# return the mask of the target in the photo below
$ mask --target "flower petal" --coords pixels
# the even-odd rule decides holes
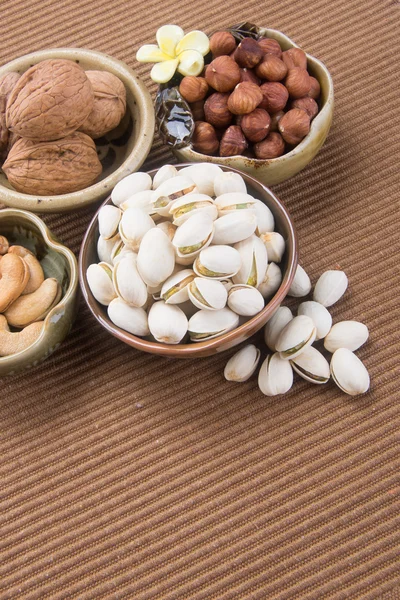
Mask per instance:
[[[200,74],[204,66],[204,60],[202,55],[198,51],[192,50],[187,50],[179,54],[179,65],[178,70],[182,75],[187,76],[191,75],[196,76]]]
[[[177,55],[184,51],[189,50],[195,50],[204,56],[209,52],[209,39],[207,35],[203,32],[198,30],[193,31],[188,33],[178,42],[175,50]]]
[[[138,49],[136,56],[136,60],[139,62],[152,62],[156,63],[164,61],[170,60],[169,56],[163,53],[157,45],[144,45]]]
[[[150,75],[152,80],[158,83],[165,83],[169,81],[174,75],[179,62],[178,59],[170,59],[170,60],[158,63],[154,65],[151,71]]]
[[[176,46],[180,40],[184,37],[184,33],[182,29],[175,25],[164,25],[157,30],[156,34],[156,38],[158,45],[162,52],[173,58],[176,56],[175,51]]]

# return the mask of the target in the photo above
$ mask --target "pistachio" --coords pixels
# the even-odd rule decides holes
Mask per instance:
[[[134,252],[138,252],[142,240],[145,234],[151,229],[155,227],[155,224],[152,218],[141,209],[137,208],[129,208],[124,211],[119,224],[119,233],[121,238],[125,245],[131,248]]]
[[[270,396],[280,395],[289,391],[293,383],[293,372],[289,361],[283,359],[276,353],[270,355],[269,354],[262,364],[259,372],[258,383],[261,392],[265,395]]]
[[[239,316],[229,309],[227,308],[223,308],[220,310],[213,311],[201,310],[197,312],[190,318],[188,328],[191,341],[198,342],[205,341],[211,339],[228,332],[237,327],[239,323]]]
[[[177,175],[177,176],[166,180],[154,191],[152,193],[152,199],[153,205],[157,213],[162,216],[167,217],[169,216],[169,211],[173,202],[179,198],[194,191],[198,191],[193,180],[188,177]]]
[[[326,307],[330,307],[340,299],[347,289],[348,283],[348,278],[344,272],[339,270],[328,270],[321,275],[316,284],[314,290],[313,299]]]
[[[204,194],[192,193],[182,197],[175,201],[173,203],[169,211],[173,219],[173,225],[180,226],[192,216],[196,214],[208,214],[211,218],[213,220],[217,219],[218,215],[218,209],[211,197]]]
[[[257,202],[257,200],[250,195],[246,193],[240,192],[229,192],[223,194],[216,197],[215,202],[218,209],[218,216],[221,217],[225,215],[239,211],[248,209],[252,209]]]
[[[89,287],[93,295],[98,302],[103,305],[108,306],[110,303],[117,295],[114,288],[112,280],[113,276],[113,267],[106,263],[102,262],[98,264],[93,264],[88,267],[86,275]]]
[[[168,304],[179,304],[189,300],[188,288],[190,283],[194,280],[195,276],[194,272],[190,269],[184,269],[170,276],[162,285],[160,297]]]
[[[149,215],[155,220],[160,218],[155,207],[153,203],[153,190],[144,190],[131,195],[130,197],[120,204],[120,208],[124,211],[130,208],[140,209]]]
[[[246,239],[234,245],[234,247],[239,253],[241,260],[241,266],[237,274],[232,277],[235,284],[243,284],[258,287],[264,279],[268,263],[268,257],[266,249],[260,238],[255,235],[251,235]]]
[[[245,346],[231,357],[227,363],[224,370],[224,376],[227,381],[244,382],[249,379],[256,369],[260,358],[260,351],[254,345],[250,344]]]
[[[142,308],[132,306],[128,304],[120,298],[115,298],[110,303],[107,310],[110,320],[118,327],[136,336],[145,336],[149,335],[148,320],[146,311]]]
[[[166,280],[173,272],[175,264],[175,255],[173,246],[166,234],[160,229],[156,227],[149,230],[143,237],[139,248],[137,260],[137,267],[141,277],[146,284],[155,286]]]
[[[272,231],[273,232],[267,232],[260,235],[260,239],[264,244],[266,248],[268,256],[268,260],[277,263],[281,262],[283,255],[285,251],[285,241],[283,237],[280,233]]]
[[[328,310],[324,306],[317,302],[313,301],[308,301],[300,304],[298,308],[298,315],[305,315],[310,317],[313,321],[316,328],[316,340],[324,338],[331,329],[332,322],[332,318]]]
[[[239,253],[236,249],[226,245],[217,245],[213,246],[210,246],[200,252],[193,265],[194,272],[199,276],[207,278],[220,280],[232,277],[234,275],[239,271],[241,264],[241,258]]]
[[[282,280],[282,273],[278,265],[271,261],[268,266],[263,280],[258,287],[258,289],[264,298],[264,299],[269,298],[278,290],[281,284]]]
[[[327,383],[330,377],[330,367],[328,362],[322,354],[318,350],[311,346],[308,346],[301,354],[290,361],[293,369],[297,373],[304,379],[312,383],[319,384],[323,384]]]
[[[333,353],[340,348],[345,348],[351,351],[354,351],[361,347],[367,340],[369,336],[369,332],[367,326],[361,322],[348,320],[350,321],[342,321],[335,324],[326,336],[324,342],[324,346],[328,351]]]
[[[178,344],[183,339],[187,332],[188,324],[188,320],[184,313],[177,305],[167,304],[162,301],[157,301],[151,307],[148,316],[148,324],[151,333],[158,342],[170,344]]]
[[[184,222],[176,231],[172,242],[179,256],[187,257],[192,256],[192,257],[198,254],[211,243],[214,233],[214,222],[208,214],[197,213]]]
[[[237,192],[246,193],[247,191],[245,182],[243,178],[239,173],[229,172],[223,172],[218,174],[215,178],[214,183],[214,193],[216,197],[220,196],[220,195],[232,192]]]
[[[275,352],[276,350],[276,343],[284,327],[294,318],[291,311],[288,307],[284,306],[278,308],[266,324],[264,330],[264,338],[265,342],[269,349]]]
[[[172,243],[172,241],[176,231],[176,226],[171,223],[171,222],[167,221],[163,221],[159,223],[158,222],[157,227],[160,229],[165,233]]]
[[[128,304],[134,307],[143,307],[147,300],[147,288],[138,271],[135,258],[130,255],[127,255],[120,260],[114,267],[113,274],[113,282],[114,288],[118,296]]]
[[[227,301],[228,293],[223,284],[217,280],[206,279],[201,277],[195,277],[188,287],[188,292],[190,300],[197,308],[207,310],[219,310],[225,307]]]
[[[206,194],[210,196],[215,196],[214,184],[216,177],[222,174],[222,169],[216,165],[209,163],[201,163],[199,164],[194,164],[179,170],[179,175],[190,178],[195,183],[197,191],[200,193]]]
[[[264,300],[262,295],[256,288],[249,285],[237,284],[230,288],[228,295],[228,307],[240,316],[253,316],[260,312],[264,307]]]
[[[135,193],[151,189],[152,181],[151,177],[147,173],[137,172],[127,176],[117,183],[111,194],[111,199],[114,205],[119,206]]]
[[[97,253],[98,257],[101,262],[105,262],[111,264],[112,260],[111,256],[112,250],[116,243],[116,242],[120,240],[120,236],[118,235],[113,238],[106,240],[100,235],[97,244]]]
[[[98,215],[99,233],[105,240],[109,240],[113,238],[117,235],[119,223],[122,215],[122,211],[118,207],[111,205],[104,205],[100,210]]]
[[[244,240],[255,232],[257,224],[257,217],[254,211],[247,209],[242,210],[227,214],[217,219],[214,223],[214,232],[213,243],[218,245],[235,244],[243,240]]]
[[[124,243],[120,238],[113,246],[111,253],[111,263],[115,266],[120,260],[128,255],[132,256],[136,262],[137,257],[137,253],[132,250],[132,248],[124,244]]]
[[[173,165],[165,164],[158,170],[153,179],[153,183],[152,187],[154,191],[163,183],[169,179],[178,175],[177,169]]]
[[[315,339],[316,333],[316,328],[311,318],[307,316],[301,315],[294,318],[284,327],[279,336],[276,343],[276,348],[282,358],[286,360],[293,359],[302,353],[306,348],[312,344]]]
[[[311,290],[311,282],[309,277],[301,265],[298,264],[296,270],[294,278],[288,292],[288,296],[298,297],[302,297],[307,295]],[[316,298],[313,299],[316,300]]]
[[[352,352],[346,348],[339,348],[332,355],[330,366],[330,370],[332,378],[341,390],[346,393],[353,396],[368,392],[370,381],[368,371],[360,359]]]
[[[253,205],[253,209],[256,213],[257,219],[257,223],[256,234],[260,236],[261,234],[274,231],[275,224],[275,220],[272,212],[269,208],[263,201],[257,200],[255,204]]]

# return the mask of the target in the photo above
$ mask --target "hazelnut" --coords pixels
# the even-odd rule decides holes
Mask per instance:
[[[309,116],[311,121],[318,113],[318,105],[314,99],[309,97],[299,98],[294,100],[291,105],[291,108],[298,108],[306,111]]]
[[[204,121],[205,119],[204,106],[204,101],[202,100],[198,100],[200,101],[194,102],[189,104],[192,114],[194,122],[195,121]]]
[[[261,85],[259,89],[260,89],[263,95],[263,99],[259,105],[259,107],[265,109],[271,114],[283,110],[286,105],[289,97],[289,93],[284,85],[278,82],[268,82]]]
[[[234,36],[230,33],[226,31],[216,31],[211,37],[209,42],[211,51],[213,55],[213,58],[223,55],[230,55],[236,48],[236,42]]]
[[[319,97],[320,93],[320,85],[318,81],[315,77],[311,76],[310,75],[311,86],[309,91],[307,95],[312,98],[316,100]]]
[[[294,67],[299,67],[307,70],[307,58],[305,52],[299,48],[292,48],[287,50],[282,53],[282,59],[286,65],[288,70]]]
[[[220,145],[220,156],[227,156],[240,155],[246,150],[247,146],[247,142],[245,137],[240,127],[236,125],[231,125],[225,132],[221,140]]]
[[[256,67],[255,71],[256,75],[260,77],[269,81],[281,81],[286,76],[287,72],[287,68],[283,61],[275,55],[271,54],[266,54],[263,59],[261,63]]]
[[[298,67],[293,67],[288,70],[288,74],[285,80],[285,85],[288,91],[290,96],[294,98],[300,98],[307,95],[310,89],[311,85],[310,77],[308,73],[305,69]]]
[[[285,144],[283,138],[279,133],[275,132],[271,132],[264,140],[254,145],[255,156],[259,159],[272,159],[276,158],[280,156],[284,153],[285,148]]]
[[[233,116],[228,107],[228,100],[230,96],[228,93],[215,92],[210,96],[207,99],[204,104],[204,108],[205,120],[216,127],[225,127],[229,126],[232,120]]]
[[[263,95],[260,87],[253,83],[249,82],[243,82],[238,84],[230,95],[228,101],[228,108],[232,113],[237,115],[242,114],[247,114],[251,112],[259,105],[263,98]]]
[[[185,76],[182,80],[179,86],[179,91],[183,98],[189,103],[198,101],[204,99],[209,89],[206,81],[203,77],[189,76]]]
[[[245,68],[241,68],[240,71],[240,78],[241,76],[240,82],[243,82],[248,81],[257,85],[260,85],[261,82],[259,78],[257,77],[252,69]]]
[[[247,139],[252,142],[259,142],[265,138],[268,135],[270,128],[271,119],[269,115],[264,109],[257,108],[249,114],[242,115],[240,122],[240,126]]]
[[[310,129],[310,119],[306,111],[298,108],[293,108],[284,114],[284,115],[280,120],[278,126],[280,132],[283,138],[288,144],[297,145],[308,133]]]
[[[273,113],[271,116],[270,132],[278,131],[278,124],[284,113],[283,111],[278,111],[280,112]]]
[[[262,49],[264,54],[273,54],[281,58],[282,54],[282,51],[279,43],[277,40],[270,38],[263,38],[259,40],[258,39],[258,43],[261,48]]]
[[[244,68],[253,68],[261,61],[263,56],[263,52],[257,41],[252,38],[244,38],[239,44],[235,51],[234,58],[238,65]]]
[[[219,56],[210,63],[205,73],[205,78],[208,84],[218,92],[226,92],[231,91],[240,80],[240,69],[236,62],[228,56]]]
[[[205,122],[197,121],[195,125],[194,131],[192,137],[192,144],[195,151],[207,155],[211,155],[217,152],[219,146],[219,142],[216,135],[214,128],[211,124]]]

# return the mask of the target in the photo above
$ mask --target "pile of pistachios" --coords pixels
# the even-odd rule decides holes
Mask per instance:
[[[297,316],[286,306],[279,307],[265,326],[264,333],[265,344],[271,352],[263,362],[259,371],[258,384],[262,393],[268,396],[280,395],[289,391],[293,383],[293,371],[306,380],[315,384],[326,384],[331,377],[342,391],[353,396],[368,392],[370,381],[368,371],[354,352],[366,342],[369,336],[368,328],[363,323],[356,321],[342,321],[332,325],[332,317],[327,309],[339,300],[347,289],[348,281],[346,274],[339,270],[329,270],[322,274],[316,283],[313,294],[313,300],[301,302],[297,309]],[[247,381],[255,371],[260,360],[261,351],[251,344],[244,347],[229,360],[224,371],[225,378],[229,381],[242,382]],[[295,297],[304,297],[311,292],[311,281],[302,267],[298,266],[289,294]],[[325,350],[333,354],[329,363],[321,352],[311,344],[322,339]]]
[[[169,344],[176,344],[186,341],[197,342],[211,339],[230,331],[264,309],[265,300],[275,293],[282,281],[282,272],[279,266],[285,251],[285,239],[275,228],[274,214],[265,203],[249,194],[244,180],[239,173],[223,171],[218,165],[201,163],[178,169],[171,165],[163,165],[154,176],[141,172],[131,174],[117,184],[111,195],[112,202],[103,206],[98,214],[99,235],[97,247],[99,263],[91,264],[87,270],[87,281],[93,295],[100,304],[107,306],[108,317],[117,326],[132,334]]]

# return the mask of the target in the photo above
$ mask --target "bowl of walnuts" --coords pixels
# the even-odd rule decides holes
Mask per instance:
[[[149,92],[133,70],[124,63],[110,56],[87,49],[71,48],[42,50],[20,57],[0,67],[0,157],[2,168],[0,172],[0,202],[12,207],[26,209],[36,212],[54,212],[72,210],[105,198],[119,180],[138,169],[147,156],[152,142],[154,129],[154,112]]]
[[[333,114],[333,85],[329,72],[322,62],[306,53],[284,34],[276,30],[259,27],[250,23],[242,23],[211,35],[207,49],[204,39],[198,38],[197,47],[203,51],[203,66],[200,60],[188,65],[187,57],[178,64],[176,73],[167,81],[163,81],[160,66],[155,73],[160,85],[155,104],[156,120],[161,135],[180,161],[212,162],[239,169],[256,177],[267,185],[277,184],[296,174],[310,162],[321,148],[329,132]],[[137,55],[138,60],[156,59],[150,50]],[[193,32],[178,42],[178,50],[184,39],[200,32]]]

